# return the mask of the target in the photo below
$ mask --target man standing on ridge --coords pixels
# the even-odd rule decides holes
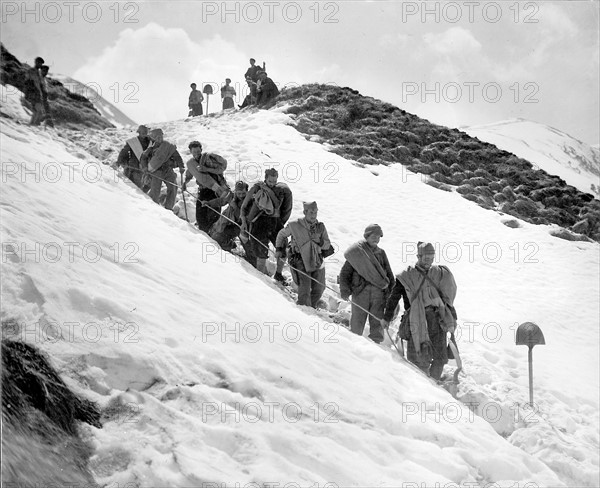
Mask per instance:
[[[342,299],[347,300],[352,296],[351,319],[350,323],[352,332],[362,336],[368,315],[370,329],[369,338],[378,344],[384,340],[383,331],[379,318],[383,317],[386,300],[394,285],[394,275],[392,271],[385,251],[377,246],[383,234],[381,227],[377,224],[371,224],[364,230],[364,239],[353,244],[343,253],[346,260],[341,270],[339,278],[340,292]]]
[[[250,61],[250,66],[246,72],[244,77],[247,81],[250,88],[251,103],[255,103],[256,98],[257,94],[256,89],[256,83],[258,80],[258,73],[261,69],[259,66],[255,65],[255,59],[250,57],[249,63]]]
[[[235,104],[234,103],[233,97],[236,96],[236,92],[233,86],[230,85],[232,79],[226,78],[225,85],[221,89],[222,105],[223,111],[230,108],[234,108]]]
[[[199,116],[203,114],[202,103],[204,99],[202,92],[196,89],[197,85],[193,82],[190,86],[192,90],[189,96],[188,106],[192,112],[191,116]]]
[[[140,162],[143,171],[151,176],[150,190],[149,195],[155,203],[160,203],[160,196],[163,180],[166,184],[167,192],[164,208],[172,210],[175,202],[177,190],[177,180],[174,168],[179,167],[180,174],[184,172],[184,168],[183,161],[174,144],[164,141],[162,129],[159,128],[149,131],[149,137],[151,141],[148,147],[141,155]]]
[[[223,174],[227,167],[227,161],[216,153],[202,153],[202,144],[198,141],[192,141],[188,146],[192,156],[186,163],[187,171],[185,185],[194,177],[198,185],[198,191],[196,203],[196,220],[199,230],[208,233],[210,229],[219,218],[221,208],[229,202],[233,196]]]
[[[144,125],[140,125],[137,130],[138,136],[128,139],[118,155],[117,166],[124,166],[124,175],[134,183],[139,188],[146,192],[148,191],[149,187],[144,185],[143,171],[140,167],[140,160],[143,152],[148,148],[150,141],[148,134],[148,128]]]
[[[280,259],[286,255],[287,240],[291,237],[288,260],[294,282],[298,285],[298,295],[297,304],[316,307],[326,287],[325,280],[325,274],[324,259],[334,253],[325,225],[317,220],[318,208],[316,202],[303,203],[303,209],[304,217],[288,223],[285,228],[279,231],[276,241],[277,258]]]
[[[25,99],[32,105],[32,117],[29,125],[40,125],[44,117],[42,85],[41,68],[44,64],[44,59],[40,57],[36,57],[34,61],[34,66],[27,70],[25,77],[24,90]]]
[[[252,259],[256,259],[256,268],[263,273],[267,274],[266,264],[270,241],[275,247],[277,234],[286,224],[291,214],[293,203],[292,192],[285,183],[278,183],[278,173],[275,168],[265,169],[265,180],[254,184],[248,193],[241,207],[242,232],[239,238],[244,239],[247,233],[251,233],[250,240]],[[283,259],[278,259],[276,272],[274,278],[279,281],[284,281],[282,273],[284,263]]]
[[[427,242],[419,242],[417,246],[417,262],[415,266],[409,266],[396,277],[394,289],[387,301],[382,323],[387,328],[401,297],[403,297],[405,308],[409,314],[410,339],[408,339],[407,358],[435,380],[440,380],[444,365],[448,362],[447,341],[447,332],[454,332],[456,325],[456,313],[453,306],[457,288],[453,275],[446,266],[433,265],[435,254],[434,246]]]

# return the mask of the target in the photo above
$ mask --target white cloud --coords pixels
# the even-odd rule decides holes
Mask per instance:
[[[479,52],[482,47],[481,43],[477,40],[469,30],[461,27],[452,27],[439,34],[427,33],[423,35],[423,39],[430,49],[441,54],[471,54]]]
[[[393,34],[384,34],[380,36],[378,40],[378,44],[381,48],[388,49],[405,49],[410,46],[410,42],[414,37],[407,34],[401,33],[395,33]]]
[[[344,79],[345,75],[342,68],[337,63],[333,63],[320,69],[316,72],[314,81],[322,83],[332,83]]]
[[[156,122],[187,117],[187,103],[191,82],[196,82],[199,87],[209,83],[220,86],[228,76],[235,83],[241,83],[248,64],[247,56],[232,44],[217,36],[199,43],[193,42],[182,28],[164,28],[154,22],[135,30],[129,29],[122,31],[114,44],[106,48],[99,57],[93,58],[74,73],[74,78],[85,83],[96,83],[100,88],[105,99],[117,106],[139,123]],[[216,96],[209,108],[213,111],[220,108],[220,97]]]
[[[547,29],[549,35],[554,38],[558,37],[561,39],[565,37],[571,37],[576,35],[579,30],[574,22],[570,18],[567,12],[557,4],[549,3],[541,6],[542,9],[540,13],[535,16],[539,18],[543,28]]]

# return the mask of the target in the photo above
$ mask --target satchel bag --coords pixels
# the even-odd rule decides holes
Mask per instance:
[[[400,321],[400,325],[398,331],[398,335],[401,340],[410,340],[411,335],[409,318],[410,312],[410,307],[404,311]],[[411,305],[419,293],[428,275],[424,275],[424,277],[415,293],[413,295],[409,302]]]
[[[446,298],[440,289],[433,281],[428,275],[421,272],[423,274],[424,278],[428,280],[434,287],[438,293],[444,304],[444,310],[441,310],[438,308],[439,325],[444,332],[449,332],[453,333],[456,327],[457,313],[453,305],[451,305],[447,302]],[[448,319],[450,315],[454,320],[454,321]]]

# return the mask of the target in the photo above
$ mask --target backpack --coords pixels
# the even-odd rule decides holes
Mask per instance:
[[[222,175],[227,168],[227,163],[226,159],[221,156],[214,153],[203,153],[201,157],[198,170],[201,172],[205,172],[214,174],[218,174]]]
[[[253,204],[248,215],[248,220],[252,222],[256,221],[260,216],[265,215],[275,217],[279,217],[279,208],[281,204],[272,189],[267,186],[263,181],[262,183],[258,183],[258,188],[254,193],[252,197],[254,203]]]
[[[267,215],[272,216],[279,207],[280,203],[273,191],[273,190],[263,183],[260,183],[258,190],[254,193],[253,198],[256,206],[262,213]]]

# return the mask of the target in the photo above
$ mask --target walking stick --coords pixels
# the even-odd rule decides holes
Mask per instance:
[[[184,209],[186,221],[189,223],[189,220],[187,210],[187,206],[185,198],[185,194],[184,185],[183,173],[180,173],[181,180],[182,198],[183,196]]]

